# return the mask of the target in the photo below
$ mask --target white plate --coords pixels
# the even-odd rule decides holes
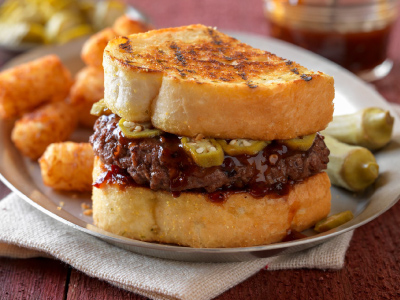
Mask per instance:
[[[199,249],[143,242],[129,239],[106,232],[92,225],[92,218],[82,215],[81,202],[90,202],[90,195],[86,194],[62,193],[56,192],[42,184],[38,165],[22,157],[15,148],[10,140],[10,134],[13,123],[1,121],[0,126],[0,141],[2,145],[0,149],[0,179],[11,189],[17,193],[29,203],[54,218],[75,228],[131,251],[143,254],[178,260],[215,262],[230,261],[241,261],[290,253],[300,251],[326,241],[336,236],[365,224],[389,209],[398,200],[400,193],[400,126],[399,118],[395,116],[394,140],[384,149],[375,154],[380,167],[380,175],[374,186],[361,194],[353,194],[338,188],[332,188],[332,214],[346,210],[351,210],[355,216],[353,220],[333,230],[320,234],[316,234],[311,229],[305,232],[309,237],[295,241],[255,247]],[[312,53],[274,39],[249,34],[229,32],[240,40],[255,47],[263,49],[300,63],[308,68],[325,72],[335,78],[336,95],[335,102],[335,114],[351,113],[368,106],[376,106],[391,110],[391,108],[375,90],[344,69]],[[74,73],[84,66],[79,56],[83,40],[62,46],[42,48],[21,56],[10,62],[6,67],[10,67],[50,53],[56,53]],[[81,131],[74,135],[73,139],[82,141],[88,137],[90,131]],[[65,203],[61,210],[57,209],[61,203]]]

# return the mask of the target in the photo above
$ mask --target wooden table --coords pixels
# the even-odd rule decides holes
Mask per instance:
[[[262,270],[247,280],[216,298],[219,299],[400,299],[400,202],[380,217],[356,230],[346,257],[345,267],[340,271],[302,270],[270,271]],[[59,261],[44,258],[26,259],[18,259],[0,258],[0,299],[146,299],[138,295],[121,290],[97,279],[91,278]],[[144,1],[137,0],[129,2],[147,13],[152,19],[156,27],[166,27],[200,23],[226,29],[244,31],[267,35],[268,29],[263,14],[261,0],[214,0],[198,1],[160,0]],[[400,21],[393,32],[389,55],[395,62],[393,70],[388,77],[374,84],[378,90],[388,101],[400,103]],[[0,199],[10,192],[4,185],[0,183]],[[0,56],[0,64],[8,58],[3,52]]]

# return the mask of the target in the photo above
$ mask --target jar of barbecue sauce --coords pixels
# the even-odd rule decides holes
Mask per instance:
[[[367,81],[371,81],[382,78],[388,74],[392,66],[392,62],[387,57],[387,51],[390,34],[398,13],[399,0],[265,0],[265,13],[270,26],[271,36],[294,44],[319,54],[351,71]]]

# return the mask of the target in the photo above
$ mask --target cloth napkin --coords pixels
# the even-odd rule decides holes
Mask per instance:
[[[343,267],[345,254],[350,242],[353,232],[343,234],[323,244],[299,253],[271,258],[258,259],[253,261],[232,263],[199,263],[181,262],[150,257],[137,254],[121,249],[55,220],[36,209],[13,193],[0,201],[0,256],[24,258],[39,256],[50,257],[60,260],[89,275],[106,281],[113,285],[153,299],[182,299],[205,300],[213,298],[248,278],[263,268],[270,270],[304,268],[338,269]]]

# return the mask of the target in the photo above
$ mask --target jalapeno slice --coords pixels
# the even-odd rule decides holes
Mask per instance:
[[[105,115],[109,115],[113,113],[112,112],[106,105],[104,99],[102,99],[97,102],[93,104],[91,109],[90,114],[97,116]]]
[[[266,147],[270,142],[268,141],[258,141],[247,139],[234,139],[229,141],[229,143],[225,140],[217,140],[217,141],[222,147],[225,153],[232,156],[243,155],[241,154],[255,155]]]
[[[295,150],[306,151],[312,147],[316,134],[315,132],[314,134],[312,134],[301,137],[285,140],[280,140],[281,143],[289,147],[290,148]]]
[[[344,224],[349,221],[353,219],[353,215],[351,211],[345,211],[331,216],[320,221],[315,225],[314,230],[318,232],[324,232],[332,229]]]
[[[161,130],[153,128],[149,128],[151,124],[147,124],[131,122],[121,118],[118,124],[121,130],[125,137],[130,138],[137,138],[135,139],[144,138],[151,138],[157,136],[159,136],[162,132]]]
[[[224,153],[220,144],[219,144],[213,139],[202,139],[197,141],[194,139],[186,137],[182,137],[181,142],[183,148],[193,159],[196,164],[201,167],[208,168],[206,167],[218,166],[222,164],[224,160]]]

